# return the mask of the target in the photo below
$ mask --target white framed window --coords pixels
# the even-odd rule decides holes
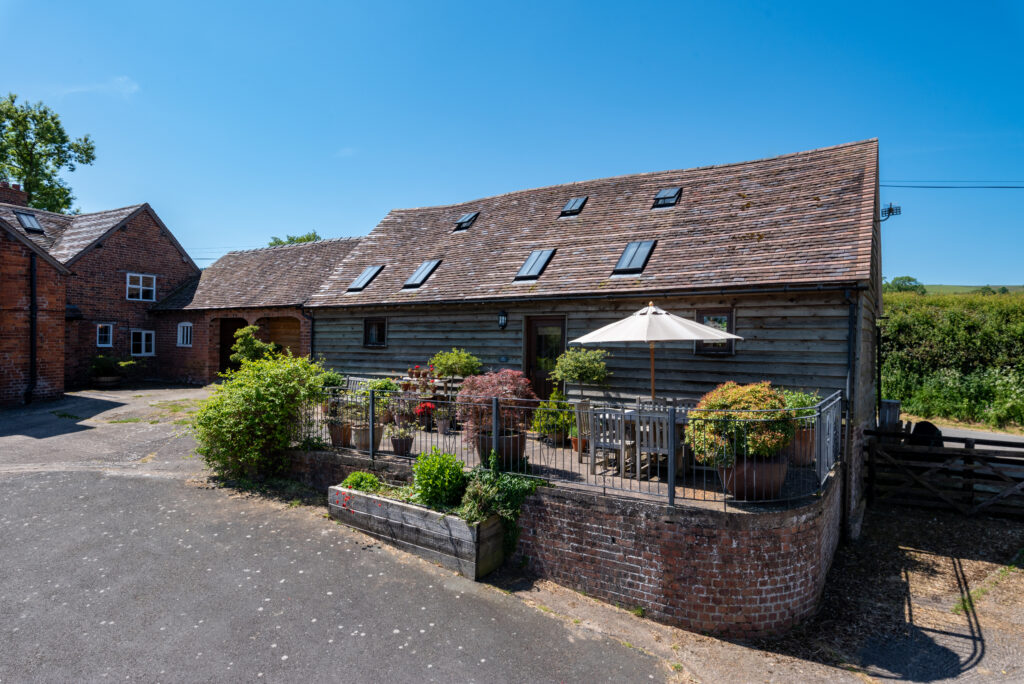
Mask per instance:
[[[141,301],[155,301],[155,281],[156,277],[152,275],[136,273],[127,273],[126,290],[126,297],[128,300]]]
[[[96,325],[96,347],[113,347],[113,331],[114,325],[110,323],[101,323]]]
[[[190,322],[180,322],[177,327],[177,347],[192,347],[193,328],[193,324]]]
[[[155,335],[154,331],[148,330],[131,329],[131,350],[130,352],[132,356],[155,356]]]

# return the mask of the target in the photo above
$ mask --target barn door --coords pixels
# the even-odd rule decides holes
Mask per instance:
[[[530,380],[534,390],[540,398],[547,399],[558,384],[550,379],[549,374],[554,369],[556,360],[565,351],[565,318],[561,316],[536,316],[526,318],[525,335],[525,373]]]

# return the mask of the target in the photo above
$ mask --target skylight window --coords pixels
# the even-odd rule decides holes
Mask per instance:
[[[372,281],[383,269],[384,265],[373,265],[368,267],[352,282],[348,288],[348,292],[357,292],[362,290],[369,285]]]
[[[418,288],[425,282],[440,263],[441,260],[430,260],[422,263],[416,270],[408,280],[404,283],[403,288]]]
[[[531,253],[515,277],[515,280],[534,280],[538,279],[545,269],[550,261],[555,251],[553,248],[548,250],[536,250]]]
[[[654,203],[652,208],[671,207],[677,204],[681,195],[681,187],[674,187],[672,188],[666,188],[659,191],[654,198]]]
[[[455,224],[455,230],[458,231],[468,229],[475,221],[479,215],[479,212],[468,212],[459,217]]]
[[[573,197],[568,201],[562,210],[560,216],[571,216],[578,215],[582,210],[589,196]]]
[[[36,217],[34,214],[21,212],[15,212],[16,215],[19,222],[24,229],[28,231],[42,233],[43,230]]]
[[[637,274],[642,273],[647,264],[656,242],[654,239],[650,241],[643,241],[631,242],[627,245],[613,271],[613,274]]]

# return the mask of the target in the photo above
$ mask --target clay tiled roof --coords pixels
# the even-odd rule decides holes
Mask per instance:
[[[184,310],[239,308],[254,308],[302,305],[358,243],[359,238],[341,238],[252,250],[230,252],[205,269],[199,277],[193,279],[177,289],[155,306],[159,310]]]
[[[58,261],[65,264],[71,261],[106,233],[117,226],[145,205],[137,205],[106,211],[76,215],[66,215],[10,204],[0,204],[0,217],[26,237],[43,248]],[[44,233],[27,231],[21,226],[15,212],[33,213]]]
[[[401,303],[694,290],[712,288],[868,281],[869,277],[877,176],[877,140],[870,140],[756,161],[710,167],[624,176],[515,192],[455,205],[391,211],[353,250],[312,297],[307,306],[351,306]],[[611,274],[627,242],[641,240],[658,240],[649,262],[641,275],[615,276]],[[514,281],[515,275],[533,249],[557,249],[549,265],[537,281]],[[402,285],[422,262],[438,258],[442,262],[421,288],[402,290]],[[657,191],[676,186],[683,188],[679,203],[672,208],[651,209]],[[385,269],[360,293],[346,290],[367,266],[383,264]],[[579,216],[559,218],[560,210],[571,197],[589,197]],[[481,214],[467,231],[452,232],[458,216],[475,210]]]

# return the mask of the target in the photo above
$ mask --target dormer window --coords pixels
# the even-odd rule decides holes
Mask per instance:
[[[646,266],[654,247],[656,243],[655,239],[650,241],[638,241],[628,243],[613,271],[614,275],[629,274],[638,274],[642,273]]]
[[[581,196],[579,197],[575,197],[570,199],[563,208],[560,215],[561,217],[574,216],[579,214],[582,210],[589,196]]]
[[[479,212],[468,212],[459,217],[455,224],[455,231],[467,230],[475,221],[479,215]]]
[[[373,265],[366,268],[350,285],[347,291],[352,292],[357,292],[362,290],[369,285],[372,281],[383,269],[384,265]]]
[[[436,268],[440,264],[441,260],[430,260],[422,263],[404,284],[402,289],[408,289],[417,288],[423,285]]]
[[[515,280],[537,280],[543,272],[550,261],[555,251],[553,248],[548,250],[536,250],[531,253],[515,277]]]
[[[35,215],[30,213],[16,211],[15,214],[22,228],[29,232],[42,233],[44,232]]]
[[[679,201],[681,194],[681,187],[674,187],[672,188],[666,188],[661,190],[656,194],[652,208],[674,207]]]

